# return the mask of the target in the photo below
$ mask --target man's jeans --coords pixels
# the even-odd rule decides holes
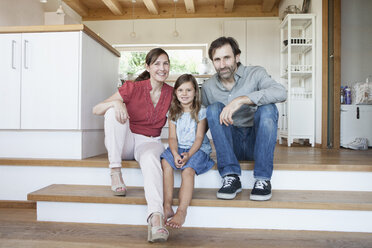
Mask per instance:
[[[236,127],[232,125],[226,126],[219,123],[220,114],[225,105],[219,102],[217,102],[207,107],[207,117],[209,128],[210,128],[217,155],[217,165],[219,172],[222,177],[229,174],[234,174],[241,175],[241,169],[238,160],[255,160],[254,173],[254,178],[262,180],[270,180],[272,175],[273,167],[273,159],[277,136],[278,116],[278,111],[275,104],[270,104],[259,106],[254,116],[254,127]]]

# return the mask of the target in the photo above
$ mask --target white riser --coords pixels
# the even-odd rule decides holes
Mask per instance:
[[[35,130],[18,130],[8,131],[0,130],[0,158],[31,158],[54,159],[81,159],[98,155],[106,152],[104,145],[104,135],[103,130]]]
[[[372,232],[372,211],[319,210],[293,209],[237,208],[218,207],[189,207],[184,227],[237,228],[264,229],[301,230],[332,231],[355,232]],[[75,222],[82,223],[96,223],[138,225],[146,225],[146,206],[142,205],[106,204],[84,203],[37,202],[37,217],[38,221]]]
[[[51,184],[71,184],[94,185],[110,185],[109,168],[79,167],[62,167],[40,166],[0,166],[0,200],[26,200],[28,193],[38,190]],[[275,170],[273,176],[272,181],[273,189],[310,190],[372,191],[372,172],[341,172],[319,171],[291,171]],[[221,180],[217,170],[212,170],[195,178],[195,188],[217,188],[221,187]],[[129,186],[143,186],[143,179],[140,169],[136,168],[122,169],[125,183]],[[243,188],[247,189],[252,188],[253,180],[252,171],[243,171],[242,180]],[[176,187],[180,187],[180,173],[176,173],[175,182]]]

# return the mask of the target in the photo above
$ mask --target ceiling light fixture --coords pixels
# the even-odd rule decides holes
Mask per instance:
[[[174,0],[174,7],[175,5],[174,12],[174,28],[173,35],[174,37],[178,37],[179,35],[178,31],[177,30],[176,15],[176,5],[178,0]]]
[[[47,3],[47,0],[40,0],[41,3]]]
[[[59,0],[59,6],[56,12],[57,15],[61,15],[64,16],[65,14],[65,13],[62,7],[62,3],[61,0]]]
[[[132,0],[132,32],[130,33],[130,37],[132,38],[136,38],[136,33],[134,27],[134,5],[136,2],[136,0]]]
[[[62,5],[60,5],[56,12],[57,15],[65,15],[65,13],[62,7]]]

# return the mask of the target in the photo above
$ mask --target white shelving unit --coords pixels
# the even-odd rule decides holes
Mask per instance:
[[[315,142],[315,14],[288,14],[280,25],[281,49],[280,61],[281,79],[282,84],[286,86],[288,95],[286,102],[280,104],[280,109],[281,115],[279,119],[279,143],[282,143],[283,138],[287,139],[288,146],[291,146],[295,139],[302,141],[308,139],[314,148]]]

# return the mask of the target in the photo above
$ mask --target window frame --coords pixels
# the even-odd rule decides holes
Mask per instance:
[[[136,51],[137,52],[148,51],[154,48],[160,47],[166,51],[175,50],[195,50],[200,49],[202,52],[202,58],[207,57],[208,51],[208,44],[206,43],[202,43],[200,44],[114,44],[113,47],[120,52]],[[176,80],[180,75],[181,74],[170,74],[166,82],[174,83]]]

